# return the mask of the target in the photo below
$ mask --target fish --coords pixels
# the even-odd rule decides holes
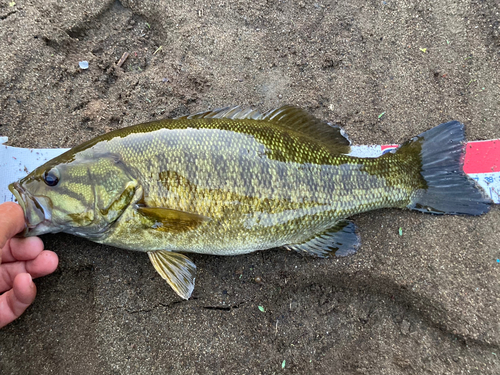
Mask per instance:
[[[169,119],[163,119],[116,130],[87,141],[52,159],[8,187],[24,210],[26,226],[22,236],[36,236],[48,233],[66,232],[99,243],[125,249],[146,252],[155,269],[180,297],[188,300],[195,286],[196,266],[186,254],[237,255],[279,247],[319,257],[344,256],[355,253],[361,244],[357,228],[349,217],[363,212],[385,208],[403,208],[434,214],[481,215],[489,210],[491,201],[477,184],[463,172],[465,145],[464,125],[457,121],[443,123],[409,140],[396,149],[375,158],[361,158],[350,155],[351,143],[341,128],[316,118],[301,108],[288,105],[264,112],[244,107],[230,107]]]

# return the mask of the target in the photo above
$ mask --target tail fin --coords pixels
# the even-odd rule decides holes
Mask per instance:
[[[395,153],[402,153],[420,148],[421,175],[425,181],[424,188],[418,190],[407,207],[411,209],[434,214],[456,214],[479,215],[489,211],[491,201],[477,184],[463,172],[463,164],[465,153],[465,146],[464,125],[457,121],[443,123],[423,133],[407,142],[397,149]]]

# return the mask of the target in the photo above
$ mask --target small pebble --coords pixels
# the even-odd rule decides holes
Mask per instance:
[[[80,61],[79,64],[80,69],[84,69],[84,70],[89,68],[89,64],[88,61]]]

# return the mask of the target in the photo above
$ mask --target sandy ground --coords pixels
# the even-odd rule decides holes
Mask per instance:
[[[494,0],[384,1],[258,1],[76,0],[0,0],[0,134],[9,136],[11,145],[26,147],[70,147],[104,132],[136,123],[235,104],[248,105],[264,110],[293,103],[324,119],[344,126],[354,144],[398,143],[442,122],[455,118],[465,123],[469,140],[499,138],[500,4]],[[499,275],[500,211],[496,206],[485,217],[438,217],[400,210],[384,210],[354,217],[364,243],[357,255],[342,259],[313,259],[279,249],[236,257],[192,256],[199,270],[193,299],[182,302],[157,274],[144,254],[119,250],[64,235],[44,236],[46,247],[59,253],[60,266],[54,274],[37,281],[39,296],[23,317],[0,332],[0,374],[496,374],[500,374]],[[126,51],[130,56],[119,68],[116,63]],[[78,61],[88,60],[89,70],[80,70]]]

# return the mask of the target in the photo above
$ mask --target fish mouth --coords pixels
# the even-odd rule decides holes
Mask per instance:
[[[52,204],[49,198],[42,196],[32,196],[29,192],[25,190],[19,182],[15,182],[9,185],[9,189],[15,197],[18,203],[23,209],[25,216],[25,230],[18,235],[25,237],[34,236],[53,231],[50,229],[52,225]]]

